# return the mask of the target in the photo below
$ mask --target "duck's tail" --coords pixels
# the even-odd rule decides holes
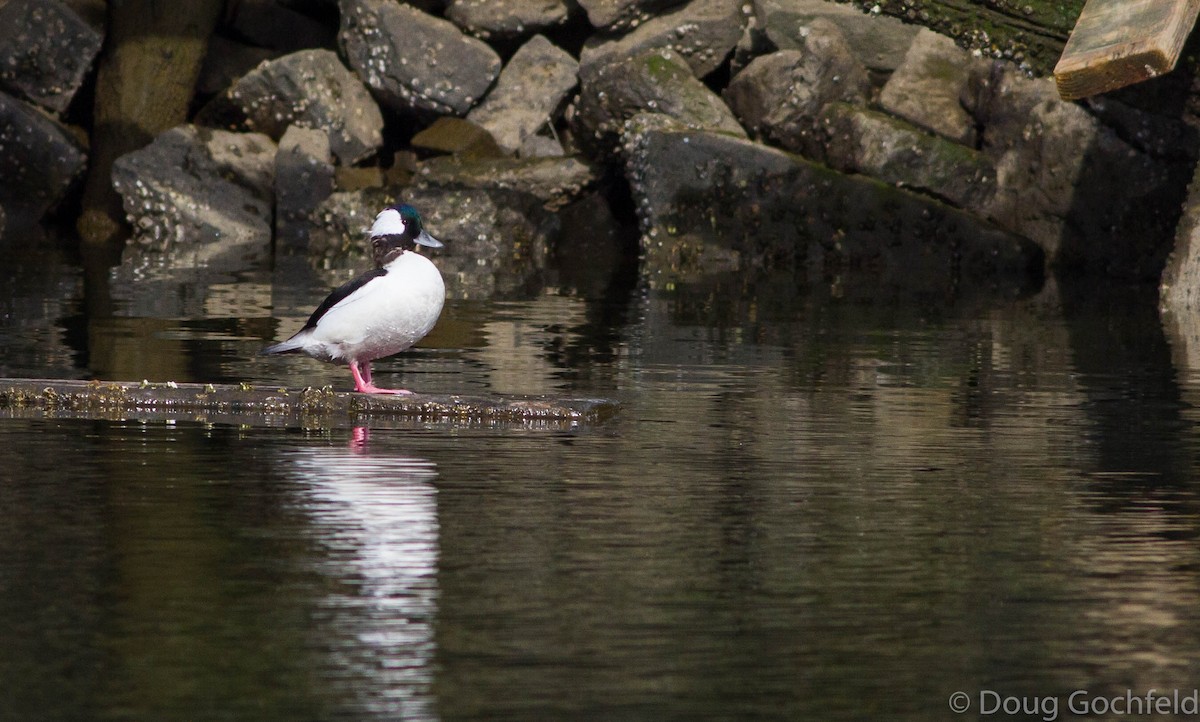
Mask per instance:
[[[304,344],[304,338],[297,338],[295,336],[287,340],[264,348],[258,353],[261,355],[270,355],[301,351]]]

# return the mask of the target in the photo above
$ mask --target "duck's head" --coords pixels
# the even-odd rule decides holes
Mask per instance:
[[[418,244],[436,249],[444,245],[424,230],[421,219],[415,208],[406,204],[395,204],[387,207],[378,214],[370,230],[370,237],[376,266],[384,266],[406,251],[414,250]]]

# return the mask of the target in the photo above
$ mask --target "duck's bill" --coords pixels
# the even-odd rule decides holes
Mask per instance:
[[[439,248],[444,247],[444,244],[427,233],[427,232],[423,230],[414,241],[418,244],[433,248]]]

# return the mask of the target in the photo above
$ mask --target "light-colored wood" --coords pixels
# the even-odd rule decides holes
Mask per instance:
[[[1161,75],[1173,69],[1200,10],[1200,0],[1088,0],[1054,70],[1057,87],[1061,98],[1073,100],[1109,91]]]

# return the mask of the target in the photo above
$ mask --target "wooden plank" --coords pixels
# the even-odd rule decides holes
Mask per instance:
[[[1073,100],[1109,91],[1161,75],[1173,69],[1200,11],[1200,0],[1088,0],[1063,51],[1054,73],[1059,94],[1064,100]]]
[[[292,389],[268,386],[94,381],[0,378],[0,409],[6,416],[117,419],[126,418],[191,420],[259,425],[299,425],[307,428],[338,427],[399,418],[433,421],[547,423],[572,425],[600,421],[616,413],[617,403],[603,399],[514,396],[480,396],[415,394],[402,396],[334,392],[331,388]]]

